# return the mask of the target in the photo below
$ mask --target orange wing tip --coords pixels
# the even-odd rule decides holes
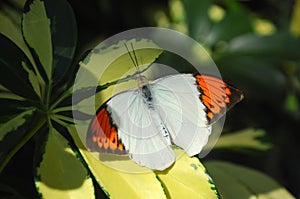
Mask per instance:
[[[222,117],[226,112],[228,110],[232,107],[237,103],[243,99],[243,94],[237,89],[229,85],[219,78],[211,76],[205,75],[195,75],[197,87],[200,92],[200,99],[206,108],[207,118],[209,124],[213,123]]]

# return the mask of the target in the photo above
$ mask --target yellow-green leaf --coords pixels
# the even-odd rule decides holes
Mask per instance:
[[[247,149],[262,150],[266,150],[270,149],[272,145],[271,144],[267,142],[263,142],[263,138],[265,137],[265,133],[263,130],[248,128],[250,129],[244,129],[240,131],[228,134],[222,135],[214,147],[215,149],[219,148],[238,149]],[[204,146],[207,147],[211,147],[209,146]]]
[[[159,199],[162,198],[166,198],[166,196],[160,182],[156,177],[155,173],[150,170],[148,172],[140,173],[131,173],[117,170],[110,167],[102,163],[91,154],[83,145],[80,139],[77,134],[76,128],[70,125],[69,130],[84,159],[87,163],[89,167],[96,179],[99,184],[105,192],[110,198],[129,198],[133,199],[148,198],[155,198]]]
[[[37,95],[41,98],[41,91],[39,82],[38,78],[33,71],[29,69],[25,62],[22,62],[22,65],[24,69],[28,74],[28,78],[30,83]]]
[[[211,179],[208,175],[206,169],[196,157],[190,157],[180,149],[175,149],[176,155],[182,154],[176,161],[174,165],[168,169],[164,171],[157,171],[155,172],[162,183],[169,197],[173,199],[189,198],[208,199],[214,199],[218,198],[218,194],[216,188]]]
[[[52,50],[51,33],[50,24],[50,20],[47,16],[45,6],[43,1],[38,0],[34,0],[29,6],[28,11],[23,14],[22,29],[23,27],[23,35],[28,45],[34,50],[38,57],[44,69],[47,76],[48,80],[50,80],[52,76],[52,65],[53,59]]]
[[[293,13],[291,19],[290,29],[293,34],[297,36],[300,36],[300,27],[299,23],[300,17],[300,0],[296,0],[294,4],[293,11]]]
[[[210,173],[214,180],[222,199],[237,199],[246,198],[269,199],[295,199],[285,188],[281,186],[276,182],[268,176],[258,171],[242,166],[227,162],[221,161],[209,161],[204,164]]]
[[[77,158],[72,150],[69,145],[67,140],[56,131],[55,129],[51,128],[49,132],[48,138],[46,142],[45,151],[42,157],[42,160],[37,170],[36,186],[44,199],[51,199],[55,198],[64,199],[79,199],[86,198],[90,199],[95,198],[94,193],[94,189],[92,180],[89,176],[87,170],[83,165],[81,161]]]
[[[87,110],[81,110],[81,112],[90,113],[90,115],[94,108],[99,106],[117,93],[132,88],[136,88],[136,83],[133,77],[137,72],[137,70],[134,65],[125,46],[125,43],[131,52],[131,45],[133,46],[139,66],[140,71],[147,70],[149,74],[152,68],[148,66],[164,51],[155,44],[155,43],[146,39],[137,40],[133,39],[128,41],[121,41],[106,48],[99,46],[93,49],[85,59],[80,64],[81,66],[77,75],[74,90],[79,90],[94,87],[99,85],[103,86],[104,89],[96,95],[96,100],[92,99],[87,100],[78,106],[87,108]],[[94,107],[90,106],[97,102]],[[104,86],[110,84],[109,88]]]

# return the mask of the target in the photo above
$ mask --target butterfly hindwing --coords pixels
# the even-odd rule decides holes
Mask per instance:
[[[117,126],[113,122],[109,112],[108,112],[107,108],[107,104],[105,102],[105,104],[101,106],[97,112],[95,117],[93,118],[89,128],[86,140],[87,145],[90,151],[105,152],[110,153],[121,154],[125,154],[126,152],[125,148],[118,136],[118,130]]]
[[[129,91],[123,92],[114,96],[105,104],[106,110],[110,117],[109,118],[112,122],[113,126],[116,130],[119,141],[127,152],[130,158],[142,166],[146,166],[152,169],[161,170],[166,168],[172,164],[175,159],[175,155],[171,147],[167,144],[153,121],[153,113],[145,105],[138,90],[131,90]],[[103,129],[96,132],[105,132],[100,135],[107,135],[106,120],[101,117],[102,113],[100,108],[98,113],[100,120],[99,127]],[[89,133],[87,138],[87,146],[91,149],[90,145],[97,147],[91,140],[99,140],[94,138],[100,134]],[[95,132],[92,127],[97,127],[97,121],[94,119],[91,124],[90,131]],[[105,152],[112,152],[112,150],[106,150]],[[101,150],[97,150],[95,151],[104,152]],[[92,134],[92,138],[88,137]],[[103,148],[100,143],[101,148]]]

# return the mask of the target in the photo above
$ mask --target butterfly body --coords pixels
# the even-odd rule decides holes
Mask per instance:
[[[148,82],[147,78],[144,76],[140,76],[136,79],[139,88],[139,92],[142,99],[144,103],[149,110],[151,117],[153,119],[153,123],[154,123],[158,130],[166,140],[166,144],[171,145],[171,141],[169,133],[160,116],[156,110],[151,91],[151,87]]]
[[[171,145],[176,145],[182,148],[191,156],[198,154],[206,143],[211,132],[211,125],[221,117],[226,111],[226,109],[242,99],[242,94],[237,90],[229,86],[217,77],[188,74],[178,74],[161,78],[154,81],[150,84],[145,76],[139,75],[136,79],[138,89],[129,90],[118,94],[114,96],[98,109],[96,117],[92,121],[87,134],[87,145],[90,151],[107,152],[112,152],[118,154],[127,153],[131,159],[142,166],[146,166],[152,169],[162,170],[172,165],[176,158]],[[105,142],[110,143],[105,145]]]

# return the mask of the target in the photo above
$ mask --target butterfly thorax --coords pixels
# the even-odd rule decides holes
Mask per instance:
[[[153,101],[151,90],[147,79],[145,76],[138,76],[136,80],[138,85],[139,91],[142,97],[143,101],[147,106],[150,109],[154,110]]]
[[[142,75],[139,75],[136,79],[137,84],[139,89],[140,89],[144,86],[145,86],[149,85],[148,81],[146,77]]]

